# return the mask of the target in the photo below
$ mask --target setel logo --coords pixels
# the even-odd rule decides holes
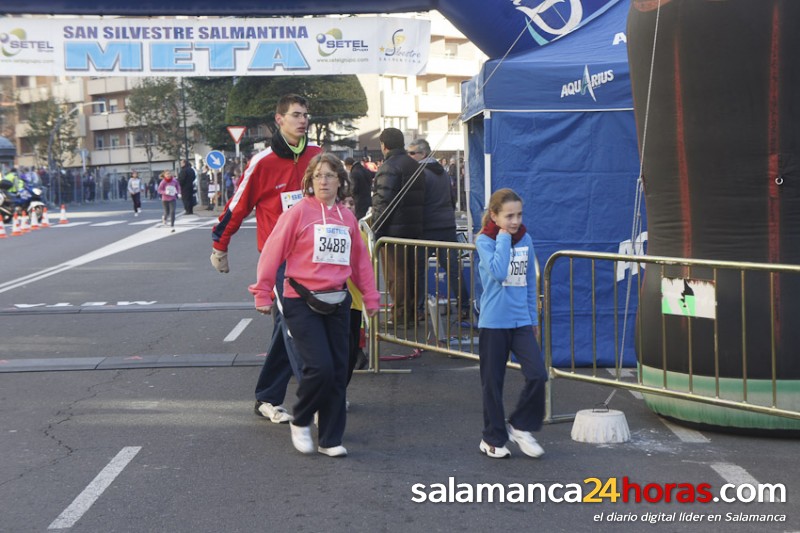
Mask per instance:
[[[367,44],[362,40],[347,40],[343,39],[343,35],[340,29],[336,28],[332,28],[331,30],[317,35],[316,40],[318,44],[318,53],[323,57],[327,57],[333,55],[338,49],[349,49],[358,52],[365,52],[369,49]]]
[[[569,82],[562,86],[561,94],[561,98],[577,95],[585,95],[588,93],[595,102],[597,101],[594,90],[599,87],[614,80],[614,73],[612,69],[607,70],[597,74],[590,74],[587,64],[585,65],[583,75],[581,79]]]
[[[563,4],[565,0],[543,0],[538,5],[532,6],[523,5],[524,0],[511,0],[515,8],[526,15],[526,26],[532,37],[539,45],[543,45],[576,29],[580,24],[583,18],[583,6],[581,0],[567,0],[570,8],[568,19],[556,8],[558,4]],[[559,27],[552,27],[543,17],[551,8],[556,14],[556,18],[564,24]]]
[[[48,41],[39,41],[27,40],[27,34],[23,29],[17,28],[5,33],[0,33],[0,51],[4,57],[12,57],[18,54],[23,50],[32,50],[44,52],[54,52],[53,45]]]

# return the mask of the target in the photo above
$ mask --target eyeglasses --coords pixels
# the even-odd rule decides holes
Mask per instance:
[[[412,151],[408,151],[407,154],[413,156],[419,154],[420,154],[421,156],[422,152]]]
[[[290,116],[295,119],[298,119],[303,118],[308,119],[310,118],[310,114],[306,112],[307,113],[299,112],[293,112],[291,113],[282,113],[283,116]]]
[[[325,181],[333,181],[338,180],[338,175],[333,173],[326,173],[322,174],[317,174],[313,175],[313,180],[318,182]]]

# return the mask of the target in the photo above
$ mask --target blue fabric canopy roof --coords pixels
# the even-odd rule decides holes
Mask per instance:
[[[478,75],[463,86],[462,99],[465,103],[464,116],[470,117],[483,110],[509,110],[528,111],[581,109],[586,110],[633,109],[625,35],[628,1],[616,1],[606,12],[572,33],[545,46],[501,59],[487,61]],[[590,91],[581,83],[581,94],[571,94],[585,78],[592,79],[602,82]]]

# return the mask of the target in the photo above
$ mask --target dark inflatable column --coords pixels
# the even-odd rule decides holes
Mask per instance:
[[[800,34],[800,2],[776,0],[661,0],[653,75],[649,80],[658,0],[632,0],[628,23],[628,47],[640,149],[645,144],[643,156],[649,254],[718,260],[800,264]],[[716,285],[718,361],[721,397],[741,401],[746,388],[749,403],[772,405],[772,341],[770,316],[775,315],[775,374],[779,390],[778,407],[800,411],[800,288],[797,275],[777,275],[771,292],[768,274],[747,273],[743,292],[739,273],[719,271]],[[664,382],[661,362],[666,359],[668,389],[688,390],[690,372],[695,393],[715,396],[715,320],[661,314],[661,272],[651,267],[645,275],[640,310],[639,358],[644,381],[660,387]],[[721,427],[763,430],[800,430],[800,421],[648,395],[647,404],[656,412],[684,421]],[[710,270],[666,269],[665,277],[712,279]],[[648,87],[652,87],[646,138],[644,129]],[[745,329],[742,318],[742,291],[745,298]]]

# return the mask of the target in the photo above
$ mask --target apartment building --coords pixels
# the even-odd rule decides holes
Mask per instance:
[[[17,165],[25,167],[46,166],[48,162],[37,159],[29,133],[28,117],[32,104],[52,97],[66,105],[67,119],[73,121],[79,142],[78,150],[66,164],[66,168],[79,168],[96,167],[113,174],[127,174],[134,169],[144,173],[150,170],[142,144],[126,126],[125,102],[127,96],[138,82],[138,78],[114,77],[89,78],[81,77],[50,77],[14,76],[13,81],[17,111],[14,132],[17,149]],[[156,152],[152,166],[154,172],[174,167],[174,160]]]

